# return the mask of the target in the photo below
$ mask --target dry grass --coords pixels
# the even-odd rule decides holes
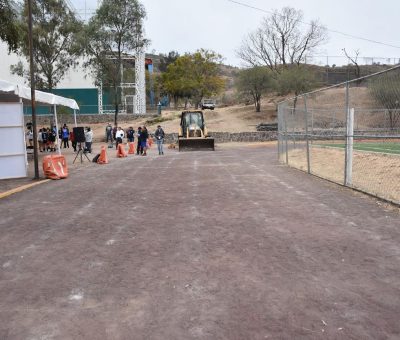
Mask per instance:
[[[353,166],[353,186],[358,189],[395,202],[400,202],[400,157],[397,155],[393,155],[374,153],[370,153],[358,151],[354,151]],[[311,169],[312,173],[319,176],[341,184],[344,182],[344,150],[340,149],[320,148],[314,146],[311,150]],[[307,163],[305,149],[296,149],[289,152],[289,164],[294,167],[307,171]]]

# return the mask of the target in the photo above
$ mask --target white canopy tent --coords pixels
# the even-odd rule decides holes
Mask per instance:
[[[31,104],[31,89],[23,86],[0,80],[0,179],[20,177],[26,177],[27,173],[27,156],[25,140],[23,110],[23,104]],[[75,126],[77,126],[76,115],[76,111],[79,107],[75,100],[40,91],[35,91],[35,102],[42,105],[53,106],[56,126],[58,132],[57,110],[57,106],[64,106],[73,109]],[[58,140],[58,146],[61,146]],[[62,153],[58,147],[59,153]]]
[[[14,84],[0,79],[0,102],[13,102],[21,100],[30,103],[31,97],[31,88],[22,86]],[[65,106],[70,108],[74,110],[79,110],[79,107],[77,103],[74,99],[67,98],[59,96],[53,94],[40,91],[35,91],[35,102],[46,105],[56,105]]]

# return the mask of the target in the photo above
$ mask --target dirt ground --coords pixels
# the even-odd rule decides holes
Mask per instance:
[[[107,151],[108,159],[111,163],[119,161],[115,147],[113,149],[109,149],[107,144],[103,142],[96,142],[92,144],[92,153],[87,155],[88,159],[83,156],[81,164],[80,157],[76,158],[76,154],[71,146],[68,148],[62,148],[61,151],[62,155],[66,158],[69,173],[79,172],[81,169],[91,165],[90,162],[96,154],[100,153],[101,146],[107,146]],[[36,182],[34,179],[34,167],[33,155],[28,156],[27,178],[19,178],[0,180],[0,194],[19,187],[32,184]],[[276,142],[253,142],[249,144],[230,142],[231,143],[216,144],[216,149],[223,149],[227,147],[247,145],[249,147],[257,147],[261,145],[268,146],[272,145],[276,148]],[[42,163],[43,158],[48,155],[58,155],[58,152],[45,152],[43,153],[39,153],[39,172],[40,180],[45,179],[43,174]],[[150,155],[157,155],[157,147],[154,143],[148,151]],[[164,149],[168,149],[168,144],[164,144]],[[125,144],[125,150],[128,151],[128,144]]]
[[[152,152],[146,157],[132,156],[126,159],[116,159],[104,166],[88,163],[77,166],[66,180],[48,182],[0,200],[0,339],[347,339],[400,339],[400,242],[399,213],[383,208],[367,197],[278,164],[275,145],[246,145],[225,145],[214,152],[181,153],[167,149],[164,157]]]
[[[387,154],[373,153],[355,150],[353,153],[353,186],[356,188],[389,200],[396,202],[400,202],[400,156]],[[343,149],[329,148],[311,147],[311,169],[312,173],[343,185],[344,179],[345,154]],[[306,149],[299,149],[291,150],[289,154],[289,161],[290,165],[305,171],[307,170],[307,166]]]
[[[101,143],[97,142],[92,144],[92,153],[87,155],[88,158],[82,156],[82,164],[80,160],[80,155],[76,160],[74,164],[74,162],[76,155],[70,143],[70,148],[63,149],[62,147],[61,152],[64,157],[65,156],[67,163],[69,172],[72,173],[78,172],[82,169],[88,166],[91,166],[91,161],[96,154],[100,153],[101,146],[107,146],[107,143]],[[25,185],[31,184],[35,182],[33,179],[34,175],[34,168],[33,155],[28,155],[28,166],[27,170],[28,174],[27,178],[0,180],[0,193],[7,191],[20,186]],[[44,178],[42,166],[42,161],[45,156],[50,155],[58,155],[58,152],[41,152],[39,155],[39,174],[42,181]],[[111,163],[118,160],[117,155],[115,147],[112,149],[107,149],[108,158]],[[148,151],[151,153],[156,153],[156,146],[152,145],[154,146]],[[129,150],[127,144],[125,150]]]

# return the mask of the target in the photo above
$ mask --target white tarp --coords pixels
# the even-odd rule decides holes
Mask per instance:
[[[0,79],[0,179],[22,177],[27,177],[27,156],[24,137],[24,130],[23,103],[31,101],[31,88],[18,85]],[[76,111],[79,107],[75,100],[40,91],[35,91],[35,101],[42,105],[54,106],[55,121],[57,126],[56,107],[60,105],[73,109],[76,123]]]
[[[27,176],[25,143],[23,109],[23,103],[0,103],[0,179],[25,177]]]
[[[16,88],[16,85],[13,84],[3,80],[0,80],[0,91],[7,92],[13,92],[13,94]]]
[[[65,106],[75,110],[79,110],[79,106],[75,100],[40,91],[35,91],[35,101],[39,103],[50,105],[56,105]],[[31,100],[31,88],[18,85],[2,80],[0,80],[0,92],[7,93],[11,95],[11,96],[15,96],[29,101]]]

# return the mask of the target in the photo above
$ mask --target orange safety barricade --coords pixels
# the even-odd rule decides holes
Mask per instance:
[[[108,160],[106,151],[106,147],[102,145],[100,155],[97,161],[98,164],[108,164]]]
[[[118,159],[119,158],[127,157],[127,154],[125,149],[123,143],[119,143],[121,144],[118,144],[117,155]]]
[[[135,145],[132,141],[130,144],[129,142],[129,149],[128,154],[135,154]]]
[[[43,164],[43,169],[45,177],[51,179],[60,179],[67,178],[68,176],[68,170],[66,161],[64,156],[62,155],[50,155],[45,157],[44,156],[42,166]]]

